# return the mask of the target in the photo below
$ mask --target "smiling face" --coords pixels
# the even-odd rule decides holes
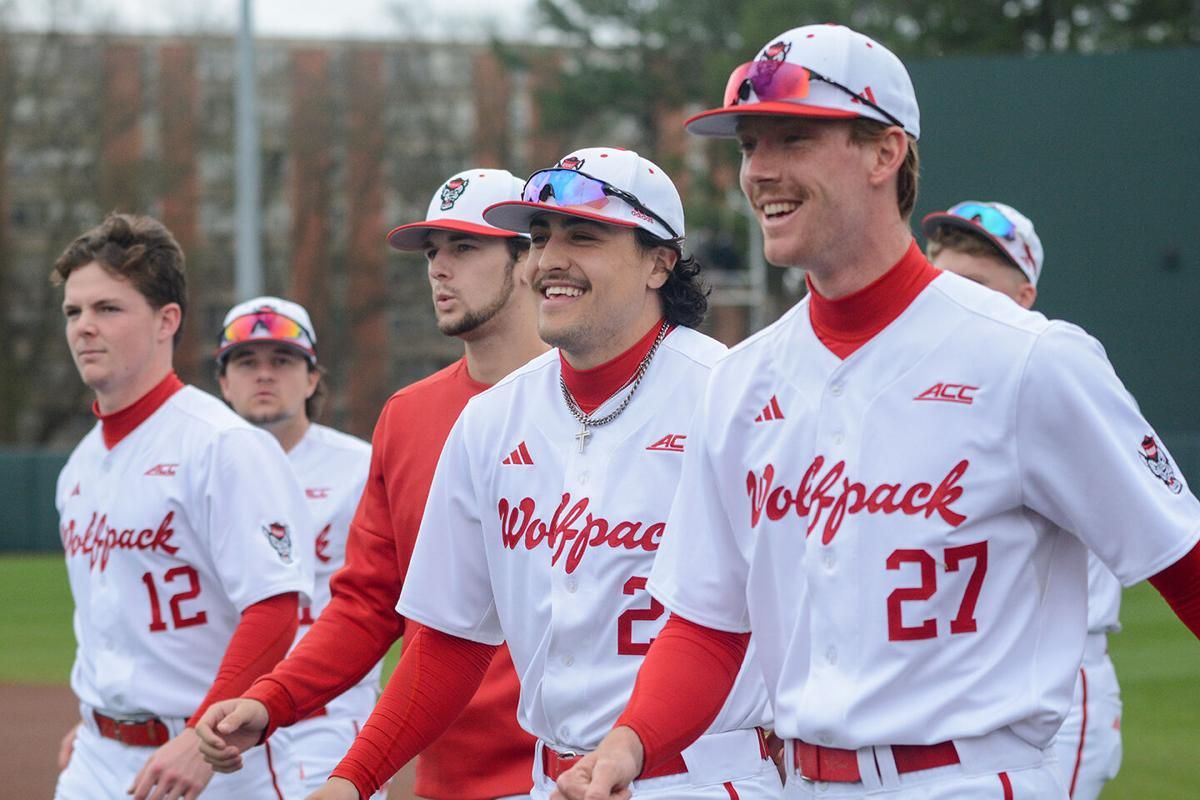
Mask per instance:
[[[780,266],[799,266],[809,268],[832,259],[871,222],[870,208],[866,201],[871,189],[871,148],[851,141],[849,123],[792,117],[746,116],[739,122],[737,136],[742,154],[740,183],[764,234],[764,254],[770,263]]]
[[[485,237],[447,231],[435,230],[430,232],[424,247],[438,328],[444,335],[460,337],[468,340],[486,334],[489,322],[505,309],[515,289],[514,269],[516,265],[505,239],[498,237]]]
[[[305,402],[315,392],[320,376],[316,369],[310,370],[308,359],[295,348],[275,342],[262,341],[243,344],[232,349],[226,358],[225,366],[218,378],[223,397],[237,413],[252,424],[267,427],[298,419],[306,422]]]
[[[678,256],[669,247],[640,248],[632,229],[546,212],[531,221],[531,282],[538,297],[538,330],[542,340],[561,349],[575,368],[585,369],[604,363],[634,344],[664,313],[657,290],[664,284]]]
[[[73,270],[65,280],[63,310],[66,321],[66,336],[74,362],[84,383],[96,392],[102,412],[108,413],[129,405],[148,391],[165,376],[171,365],[172,339],[180,323],[180,307],[172,302],[155,310],[131,282],[111,273],[94,261]]]

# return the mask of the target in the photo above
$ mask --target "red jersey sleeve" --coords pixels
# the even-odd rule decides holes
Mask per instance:
[[[274,671],[256,681],[244,695],[263,703],[268,709],[270,721],[267,734],[302,719],[359,682],[377,663],[404,631],[404,620],[395,610],[403,579],[397,555],[385,475],[388,440],[388,415],[386,407],[374,432],[371,462],[367,482],[348,533],[345,565],[330,579],[331,600],[293,651]],[[339,655],[335,660],[328,657],[333,651]]]
[[[1200,638],[1200,544],[1197,544],[1190,552],[1169,567],[1149,578],[1150,582],[1163,597],[1179,618],[1196,636]]]
[[[643,773],[677,755],[705,732],[716,718],[733,686],[747,651],[750,633],[729,633],[701,626],[672,614],[652,644],[642,664],[628,705],[616,724],[631,727],[642,743],[644,751]]]
[[[243,613],[227,647],[215,679],[207,695],[187,724],[192,727],[211,704],[221,700],[240,696],[258,676],[270,671],[285,655],[295,636],[298,625],[298,593],[288,593],[271,597],[249,606]]]
[[[469,641],[422,626],[408,644],[379,702],[346,756],[330,775],[352,781],[362,797],[369,797],[393,775],[453,723],[466,706],[484,678],[497,647]]]

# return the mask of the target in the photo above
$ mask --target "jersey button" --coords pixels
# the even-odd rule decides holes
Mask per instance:
[[[589,477],[589,473],[585,472],[581,472],[577,477],[577,481],[579,485],[587,485]]]
[[[576,592],[578,586],[577,581],[573,578],[568,578],[565,583],[565,588],[567,592],[572,594]]]
[[[836,556],[827,549],[823,555],[823,563],[827,571],[832,572],[836,564]]]
[[[843,444],[844,440],[844,434],[840,431],[833,433],[832,441],[835,445],[839,445]]]
[[[840,383],[835,383],[830,387],[830,391],[833,396],[838,397],[842,395],[843,391],[843,385]]]
[[[564,666],[571,667],[575,662],[573,655],[568,654],[563,657],[562,662]]]
[[[837,652],[836,647],[830,646],[826,652],[826,658],[827,662],[831,665],[836,665],[837,661]]]

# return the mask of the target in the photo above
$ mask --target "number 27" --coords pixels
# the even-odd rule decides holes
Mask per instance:
[[[917,587],[896,588],[887,598],[888,636],[890,641],[909,641],[936,638],[939,624],[935,618],[928,618],[916,625],[904,625],[901,606],[904,602],[929,600],[937,590],[937,562],[928,551],[916,549],[898,549],[887,558],[886,566],[887,570],[899,570],[903,564],[914,563],[920,566],[921,584]],[[974,615],[987,568],[987,541],[948,548],[943,552],[946,572],[957,572],[963,561],[973,559],[975,563],[957,613],[949,625],[949,634],[972,633],[977,631],[978,625]]]

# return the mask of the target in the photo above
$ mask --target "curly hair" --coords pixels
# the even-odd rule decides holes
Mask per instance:
[[[671,325],[698,328],[704,319],[708,308],[708,299],[711,289],[701,276],[702,265],[692,254],[685,257],[678,242],[660,238],[641,228],[636,228],[635,233],[635,242],[644,251],[659,247],[667,247],[675,251],[679,256],[665,283],[658,291],[662,301],[665,319]]]
[[[174,302],[180,307],[180,325],[175,335],[175,344],[179,343],[187,308],[187,293],[184,255],[182,249],[170,231],[159,221],[149,216],[115,213],[110,213],[102,223],[78,236],[56,260],[50,278],[52,284],[56,286],[64,284],[73,271],[94,262],[110,274],[128,281],[143,295],[151,307],[156,310]]]

